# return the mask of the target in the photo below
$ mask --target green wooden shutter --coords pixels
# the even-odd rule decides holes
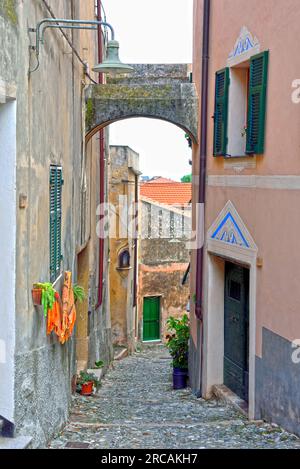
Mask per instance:
[[[228,139],[227,137],[228,115],[228,94],[230,81],[229,76],[229,68],[226,68],[217,72],[216,71],[215,88],[215,99],[214,122],[214,148],[213,152],[214,156],[226,155],[227,151],[227,143]]]
[[[58,166],[50,166],[50,222],[49,231],[50,237],[49,241],[50,245],[50,281],[54,282],[60,273],[62,256],[62,242],[61,238],[62,216],[62,187],[63,183],[62,172],[62,168]]]
[[[247,119],[247,133],[246,154],[262,154],[264,151],[265,129],[266,103],[266,97],[268,73],[268,63],[269,51],[264,52],[252,57],[250,61],[250,71],[249,94],[248,114]]]
[[[143,316],[143,340],[145,341],[160,340],[160,297],[148,297],[150,298],[144,297]]]

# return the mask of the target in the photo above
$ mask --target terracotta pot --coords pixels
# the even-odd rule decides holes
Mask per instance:
[[[81,393],[81,395],[86,396],[90,396],[93,392],[93,382],[92,381],[82,384]]]
[[[32,298],[34,306],[39,306],[43,303],[41,303],[42,295],[42,289],[32,289]]]

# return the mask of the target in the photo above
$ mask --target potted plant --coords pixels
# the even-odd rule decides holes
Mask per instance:
[[[55,301],[56,290],[53,287],[51,283],[37,283],[33,285],[32,293],[33,305],[38,306],[42,305],[44,310],[44,314],[46,318],[49,311],[47,310],[52,309]]]
[[[85,372],[86,371],[81,371],[77,383],[80,387],[80,394],[84,396],[88,396],[92,395],[94,386],[97,387],[99,383],[98,379],[97,378],[94,374]]]
[[[95,369],[99,369],[103,368],[105,364],[104,363],[102,360],[98,360],[100,361],[96,361],[95,364]]]
[[[167,346],[172,357],[173,373],[173,389],[183,389],[187,387],[188,369],[188,350],[190,333],[189,320],[186,314],[179,318],[170,317],[167,321],[167,329],[169,333],[166,337],[167,341]]]

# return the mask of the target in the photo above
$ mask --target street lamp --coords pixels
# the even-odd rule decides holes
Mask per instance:
[[[94,65],[93,72],[110,74],[123,73],[133,73],[134,68],[121,62],[119,58],[119,44],[115,39],[115,35],[113,27],[109,23],[102,21],[87,21],[68,19],[63,19],[45,18],[38,23],[35,29],[29,27],[29,32],[32,32],[36,34],[36,45],[30,47],[35,53],[37,61],[36,67],[28,73],[33,73],[39,68],[40,62],[39,58],[40,54],[40,47],[44,42],[45,31],[48,29],[74,29],[93,30],[97,30],[99,26],[104,26],[110,29],[111,33],[111,39],[107,45],[107,54],[105,60],[100,64]]]
[[[125,73],[132,73],[134,70],[134,68],[128,65],[121,62],[119,58],[119,45],[118,41],[114,40],[109,40],[107,46],[106,57],[103,62],[94,66],[93,71],[99,73],[110,73],[114,74]]]

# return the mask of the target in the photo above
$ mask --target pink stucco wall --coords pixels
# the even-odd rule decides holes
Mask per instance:
[[[225,67],[228,56],[238,37],[242,27],[246,26],[251,33],[258,38],[261,51],[269,50],[269,75],[267,97],[265,152],[263,156],[256,157],[256,167],[236,170],[227,166],[223,157],[213,158],[213,120],[209,118],[208,125],[208,175],[265,176],[300,176],[300,104],[294,104],[291,99],[293,80],[300,78],[300,64],[299,43],[295,40],[299,35],[300,13],[299,0],[211,0],[210,64],[209,81],[209,117],[214,114],[214,98],[215,72]],[[261,356],[261,330],[263,326],[289,340],[300,338],[300,291],[299,284],[300,254],[299,243],[300,221],[300,190],[221,187],[208,186],[207,193],[206,220],[206,232],[228,200],[232,201],[248,229],[258,247],[258,254],[263,260],[263,266],[257,269],[257,330],[256,353]],[[194,65],[194,78],[199,88],[202,32],[202,0],[195,0]],[[198,172],[197,162],[194,161],[194,175]],[[194,148],[196,158],[199,148]]]

